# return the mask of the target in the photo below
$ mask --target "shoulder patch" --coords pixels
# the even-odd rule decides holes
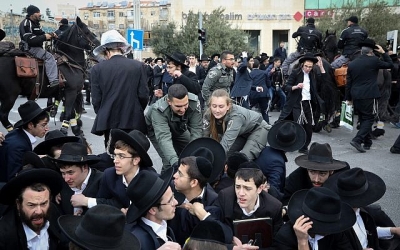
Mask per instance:
[[[217,73],[215,70],[211,70],[208,74],[208,77],[211,79],[215,78],[218,74]]]
[[[194,94],[189,92],[188,95],[189,100],[196,101],[198,101],[198,96]]]
[[[230,120],[227,125],[227,129],[225,130],[230,130],[230,128],[231,128],[233,124],[233,120]]]

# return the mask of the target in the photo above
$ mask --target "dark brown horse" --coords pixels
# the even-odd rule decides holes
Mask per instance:
[[[329,32],[329,30],[326,30],[325,35],[325,37],[323,41],[323,45],[322,50],[325,56],[325,57],[329,63],[332,63],[335,57],[338,53],[336,31],[332,32]]]
[[[40,69],[40,75],[38,81],[41,85],[39,89],[40,94],[39,97],[47,98],[52,97],[59,99],[61,93],[65,108],[65,119],[68,124],[71,119],[71,126],[76,126],[74,106],[79,101],[78,97],[82,89],[85,77],[85,51],[91,52],[94,48],[100,44],[96,37],[81,20],[78,16],[76,22],[59,37],[56,42],[56,50],[58,55],[62,56],[63,61],[57,66],[67,81],[64,87],[60,87],[47,88],[48,80],[42,69]],[[32,78],[17,78],[14,60],[14,56],[2,56],[0,59],[0,67],[2,70],[2,77],[0,77],[0,120],[3,126],[9,131],[13,129],[13,125],[9,122],[8,117],[10,111],[14,105],[18,95],[28,96],[28,99],[32,99],[32,92],[35,86],[36,79]],[[74,134],[79,134],[81,128],[77,127],[73,127]]]

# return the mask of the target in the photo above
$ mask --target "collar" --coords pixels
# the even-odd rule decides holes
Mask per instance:
[[[36,143],[37,140],[34,136],[24,129],[22,129],[26,134],[28,137],[31,143],[32,144]]]
[[[199,196],[198,196],[193,199],[195,199],[200,198],[198,199],[203,199],[204,194],[205,190],[206,187],[204,187],[202,191]],[[186,197],[183,203],[190,203],[189,199],[188,201]]]
[[[309,73],[307,73],[302,69],[303,74],[305,75],[309,75]]]
[[[147,225],[151,227],[155,234],[165,241],[166,242],[168,241],[167,232],[167,224],[165,220],[162,220],[162,223],[160,224],[154,222],[144,217],[141,217],[142,221]]]
[[[24,223],[22,223],[23,225],[23,229],[24,229],[27,240],[28,243],[30,241],[39,235],[35,232]],[[47,221],[45,225],[40,231],[40,235],[43,235],[43,232],[47,231],[49,227],[49,221]]]
[[[81,185],[81,188],[80,189],[76,188],[71,188],[75,193],[78,192],[82,193],[85,189],[88,183],[89,177],[90,179],[91,171],[92,173],[90,166],[89,169],[87,176],[84,181]]]
[[[312,237],[308,235],[308,240],[311,245],[313,250],[319,250],[318,245],[318,241],[324,238],[325,237],[317,234],[316,234],[314,238],[312,238]]]
[[[243,214],[247,216],[251,216],[260,206],[260,195],[258,195],[256,203],[254,207],[250,212],[245,212],[247,211],[243,208],[241,208],[243,212]]]
[[[122,175],[122,181],[125,187],[128,187],[129,183],[127,183],[127,181],[124,175]],[[138,167],[137,171],[134,176],[133,178],[135,178],[135,176],[139,173],[140,169],[140,167]]]

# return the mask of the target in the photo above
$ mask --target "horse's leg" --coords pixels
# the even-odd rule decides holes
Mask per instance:
[[[8,118],[10,111],[13,107],[18,96],[18,94],[14,94],[10,95],[5,99],[1,101],[0,110],[0,120],[3,126],[9,131],[13,130],[13,126],[10,122]]]
[[[75,136],[83,135],[83,131],[81,129],[83,124],[81,119],[81,115],[83,111],[83,96],[81,91],[78,91],[74,104],[74,118],[71,121],[71,129]],[[74,119],[77,121],[72,121]]]

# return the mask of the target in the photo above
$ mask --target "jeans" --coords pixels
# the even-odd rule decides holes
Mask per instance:
[[[50,83],[56,80],[58,80],[58,74],[57,65],[56,61],[51,53],[47,51],[40,47],[31,47],[29,51],[29,53],[33,55],[34,57],[39,59],[44,60],[45,67],[45,71],[48,78],[49,82]]]
[[[275,87],[271,87],[267,90],[269,91],[270,100],[272,101],[275,93],[279,95],[280,99],[280,106],[279,104],[280,110],[282,110],[286,102],[286,95],[281,87],[279,87],[276,91],[276,88]]]

